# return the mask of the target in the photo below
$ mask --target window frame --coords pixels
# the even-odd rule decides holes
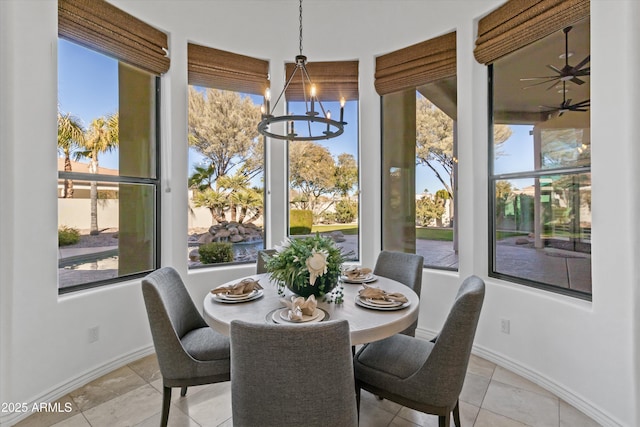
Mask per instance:
[[[495,147],[493,136],[494,120],[494,76],[493,63],[487,64],[488,72],[488,151],[488,218],[487,230],[488,234],[488,258],[487,262],[488,276],[494,278],[571,297],[592,301],[592,294],[574,289],[566,288],[521,277],[495,271],[497,258],[496,253],[496,200],[495,185],[497,181],[528,178],[536,178],[549,175],[577,175],[591,172],[591,162],[586,166],[533,170],[498,174],[494,173]]]
[[[154,75],[155,130],[154,128],[155,141],[150,144],[155,151],[155,160],[152,165],[154,170],[153,178],[134,177],[118,175],[119,176],[74,172],[58,171],[58,180],[78,180],[149,185],[154,188],[154,211],[153,215],[154,221],[154,245],[152,245],[152,255],[153,265],[151,269],[108,279],[98,280],[86,283],[58,288],[58,294],[61,295],[108,285],[142,277],[159,268],[161,261],[161,193],[161,128],[161,85],[160,76]],[[111,58],[119,62],[117,58]],[[86,49],[92,49],[82,46]]]

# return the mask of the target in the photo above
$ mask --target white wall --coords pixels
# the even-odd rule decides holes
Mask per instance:
[[[380,108],[373,84],[375,56],[457,29],[458,37],[460,273],[425,271],[419,332],[427,336],[439,329],[462,278],[474,273],[488,280],[487,296],[476,339],[476,352],[546,386],[605,425],[640,426],[638,411],[640,295],[638,283],[638,226],[634,216],[640,206],[638,192],[637,107],[640,91],[636,82],[640,39],[634,26],[640,15],[635,1],[592,0],[592,59],[593,303],[487,278],[486,69],[472,58],[476,20],[502,2],[498,0],[435,1],[421,0],[310,0],[304,3],[304,52],[311,61],[359,59],[360,66],[360,113],[362,213],[362,263],[372,266],[380,246]],[[55,398],[110,369],[151,351],[151,341],[138,281],[62,296],[57,296],[56,185],[57,172],[55,143],[57,9],[55,1],[0,0],[0,243],[0,402],[37,402]],[[214,285],[254,271],[252,267],[235,266],[220,270],[188,272],[184,254],[187,240],[186,43],[193,42],[271,60],[272,92],[279,93],[283,77],[281,64],[298,54],[298,12],[296,0],[141,1],[113,0],[115,5],[169,33],[172,66],[162,80],[163,100],[163,264],[175,266],[185,278],[197,304]],[[286,197],[285,153],[282,142],[268,143],[267,205],[276,212],[267,218],[267,244],[277,243],[285,233],[284,209]],[[100,341],[88,345],[87,329],[99,325]],[[511,319],[511,335],[500,334],[499,318]],[[16,417],[0,414],[2,425],[13,422]],[[615,219],[610,217],[611,206],[619,208]]]

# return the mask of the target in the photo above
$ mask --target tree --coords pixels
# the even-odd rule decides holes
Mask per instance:
[[[448,193],[450,198],[453,199],[454,177],[454,167],[458,160],[454,155],[454,121],[422,95],[417,98],[416,115],[416,164],[425,165],[430,168]],[[512,132],[510,127],[506,125],[494,125],[494,143],[498,152],[500,145],[510,137]],[[450,204],[450,217],[453,218],[453,204]]]
[[[335,187],[342,197],[347,197],[349,193],[358,182],[358,167],[355,159],[353,155],[347,153],[343,153],[338,156],[337,163],[335,169]]]
[[[233,194],[234,201],[239,209],[239,213],[238,222],[242,224],[247,223],[252,223],[262,216],[263,212],[263,198],[261,189],[252,189],[245,189]],[[248,219],[246,219],[247,215],[251,210],[255,213]]]
[[[310,209],[315,212],[319,207],[319,200],[321,196],[325,196],[333,193],[336,188],[336,167],[332,156],[328,149],[323,146],[310,141],[291,141],[289,148],[290,167],[289,174],[290,185],[299,191],[299,195],[301,199],[308,201]]]
[[[237,215],[238,209],[238,205],[243,201],[238,199],[241,190],[245,189],[248,185],[248,178],[242,174],[241,171],[237,171],[235,175],[231,176],[227,175],[220,177],[216,182],[217,189],[225,190],[229,196],[230,220],[240,222]]]
[[[80,119],[68,113],[64,115],[58,110],[57,117],[57,126],[58,130],[57,141],[57,148],[64,158],[64,172],[72,172],[71,159],[72,154],[76,160],[81,155],[80,151],[84,143],[84,130]],[[63,198],[73,198],[73,181],[65,178],[64,183]]]
[[[119,145],[119,127],[118,114],[116,113],[106,117],[100,117],[92,121],[84,139],[84,147],[86,150],[82,155],[89,158],[89,172],[95,174],[98,172],[99,160],[99,154],[112,151]],[[91,196],[91,225],[90,234],[95,235],[99,234],[97,219],[97,204],[98,194],[96,181],[91,181],[90,198]]]
[[[225,212],[228,208],[228,195],[209,187],[201,191],[194,192],[193,202],[196,207],[204,207],[208,209],[212,216],[212,224],[216,224],[216,221],[220,223],[226,220],[225,216]]]
[[[204,93],[189,86],[189,145],[209,160],[212,168],[212,181],[216,182],[219,177],[227,175],[239,164],[241,173],[246,176],[248,181],[263,170],[263,157],[262,140],[257,131],[257,125],[261,117],[260,107],[254,104],[249,97],[243,97],[235,92],[207,88]]]
[[[420,226],[428,226],[433,219],[437,221],[442,218],[445,208],[441,200],[434,199],[427,195],[424,195],[416,201],[416,220]]]
[[[189,188],[201,191],[205,190],[207,188],[212,188],[214,183],[213,178],[214,173],[215,175],[215,168],[212,164],[205,167],[201,166],[195,166],[193,174],[189,177],[188,184]]]

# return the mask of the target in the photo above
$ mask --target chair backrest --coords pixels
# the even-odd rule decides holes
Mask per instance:
[[[457,400],[462,388],[470,356],[485,293],[485,282],[477,276],[471,276],[464,280],[459,289],[454,303],[429,355],[422,368],[413,376],[412,380],[416,380],[429,384],[437,384],[437,387],[422,388],[418,392],[422,395],[420,400],[428,401],[437,406],[452,406]]]
[[[231,346],[231,376],[233,425],[237,427],[250,426],[273,426],[294,425],[323,427],[328,426],[346,427],[358,425],[353,372],[353,366],[348,321],[342,320],[299,325],[261,324],[232,321],[230,326]]]
[[[191,358],[184,349],[180,341],[183,336],[190,331],[202,327],[207,327],[206,323],[196,308],[177,271],[171,267],[164,267],[147,275],[142,281],[142,290],[154,344],[161,372],[165,379],[174,379],[183,378],[193,374],[182,369],[189,365]]]
[[[257,254],[256,269],[256,273],[259,274],[266,273],[265,262],[262,255],[265,254],[272,255],[277,252],[276,251],[275,249],[262,249],[264,250],[259,250]]]
[[[421,292],[423,262],[423,256],[415,254],[390,251],[381,251],[378,257],[373,273],[376,275],[392,279],[402,283],[409,287],[419,296]]]

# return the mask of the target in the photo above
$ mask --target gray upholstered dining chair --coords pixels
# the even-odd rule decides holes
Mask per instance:
[[[349,326],[346,320],[322,322],[299,325],[249,323],[236,320],[230,323],[231,351],[232,418],[234,427],[277,427],[290,426],[321,427],[349,427],[358,425]]]
[[[373,273],[378,276],[386,277],[404,284],[409,287],[420,297],[422,280],[423,263],[424,261],[423,256],[415,254],[383,250],[379,255],[376,262]],[[410,336],[415,336],[415,331],[417,327],[417,320],[401,333]]]
[[[272,255],[277,252],[276,251],[275,249],[262,249],[264,250],[259,250],[257,254],[256,269],[256,273],[259,274],[266,273],[265,262],[262,256],[264,254]]]
[[[164,267],[149,274],[142,281],[142,290],[154,344],[163,381],[163,400],[161,426],[167,426],[171,397],[171,387],[181,387],[181,396],[185,396],[188,386],[216,383],[230,380],[230,343],[227,337],[215,331],[208,326],[196,308],[177,271],[170,267]]]
[[[472,275],[462,283],[452,307],[439,335],[431,342],[399,334],[364,346],[355,356],[354,361],[358,407],[362,388],[381,397],[421,412],[439,415],[439,427],[449,427],[451,411],[456,426],[460,427],[459,405],[458,399],[462,389],[485,292],[485,285],[482,279]]]

